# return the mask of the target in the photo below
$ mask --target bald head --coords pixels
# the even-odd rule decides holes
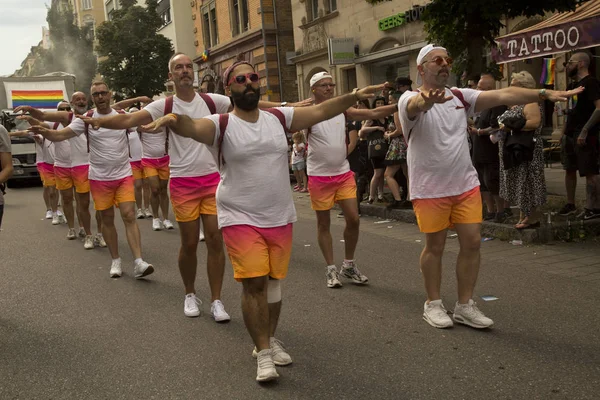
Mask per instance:
[[[490,74],[482,74],[479,81],[477,85],[477,89],[484,91],[495,89],[495,81],[494,77]]]
[[[570,60],[573,61],[582,62],[584,67],[587,68],[589,67],[591,60],[589,54],[585,52],[578,52],[573,54]]]

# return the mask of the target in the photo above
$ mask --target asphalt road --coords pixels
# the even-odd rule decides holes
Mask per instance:
[[[398,223],[374,224],[375,219],[363,218],[357,263],[371,281],[367,288],[347,284],[340,290],[326,289],[324,263],[316,242],[315,223],[306,198],[297,198],[299,219],[294,232],[295,241],[288,279],[284,285],[284,304],[278,337],[285,342],[295,364],[279,369],[281,377],[277,384],[262,386],[255,383],[256,363],[251,356],[252,344],[243,324],[240,307],[240,285],[233,280],[229,262],[226,271],[223,300],[233,319],[228,325],[217,325],[208,315],[210,298],[204,269],[200,269],[197,285],[199,296],[204,302],[204,315],[193,320],[183,316],[183,289],[177,268],[178,231],[152,232],[150,220],[140,221],[145,259],[153,263],[157,271],[146,280],[137,281],[132,278],[132,258],[125,241],[122,224],[118,224],[125,276],[116,280],[109,278],[110,258],[106,249],[84,250],[81,241],[66,241],[66,226],[53,226],[45,219],[40,187],[9,190],[0,244],[0,399],[425,399],[597,399],[600,395],[599,282],[586,282],[540,272],[510,263],[484,260],[476,295],[495,295],[500,299],[490,302],[477,299],[481,309],[495,321],[494,329],[479,331],[461,325],[447,330],[435,330],[421,319],[424,296],[418,264],[422,244],[414,226]],[[449,252],[444,261],[443,295],[449,310],[456,300],[454,271],[455,253]],[[342,257],[342,221],[334,218],[333,236],[338,260]],[[205,265],[205,247],[201,245],[198,251],[199,265]],[[407,241],[392,237],[391,232],[406,232]]]

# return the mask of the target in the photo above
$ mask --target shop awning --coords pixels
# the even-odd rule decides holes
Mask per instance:
[[[600,0],[591,0],[578,6],[574,11],[555,14],[540,23],[514,33],[496,38],[497,48],[493,50],[493,57],[497,63],[504,63],[560,53],[592,47],[600,46]]]

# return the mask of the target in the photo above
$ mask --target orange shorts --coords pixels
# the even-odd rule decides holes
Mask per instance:
[[[53,164],[45,163],[46,162],[37,164],[38,171],[42,179],[43,185],[45,187],[56,187],[56,180],[55,175],[54,168]]]
[[[82,165],[77,167],[69,168],[59,167],[55,166],[54,171],[56,182],[56,186],[58,190],[68,190],[75,187],[77,193],[88,193],[90,189],[88,177],[88,173],[89,165]]]
[[[356,183],[353,171],[347,173],[335,176],[309,176],[308,187],[311,200],[312,209],[316,211],[324,211],[332,209],[335,202],[348,199],[356,199]]]
[[[215,195],[220,178],[219,172],[209,175],[198,177],[179,177],[171,178],[169,184],[170,194],[173,211],[178,222],[188,222],[193,221],[199,218],[201,214],[208,215],[216,215],[217,211]]]
[[[132,169],[132,173],[135,181],[136,180],[137,180],[145,178],[144,169],[142,165],[141,161],[131,161],[130,164]]]
[[[121,203],[130,202],[135,202],[134,183],[133,175],[118,180],[106,181],[90,180],[90,185],[92,197],[94,201],[94,206],[95,210],[102,211],[110,208]]]
[[[222,228],[223,239],[234,270],[234,277],[238,282],[243,279],[259,277],[267,275],[275,279],[284,279],[287,274],[292,249],[293,225],[291,223],[284,226],[269,228],[261,228],[248,225],[235,225]]]
[[[170,175],[170,171],[169,166],[170,159],[168,155],[157,159],[146,158],[142,158],[141,165],[144,171],[145,177],[159,176],[159,179],[164,180],[168,180]]]
[[[479,185],[469,191],[459,195],[440,198],[422,199],[416,199],[412,200],[414,210],[420,230],[424,233],[435,233],[453,227],[454,224],[473,224],[482,222],[482,203]]]

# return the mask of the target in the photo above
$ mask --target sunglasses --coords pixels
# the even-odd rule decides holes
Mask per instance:
[[[71,111],[71,107],[62,107],[60,108],[56,109],[59,111]]]
[[[449,65],[452,65],[453,61],[454,60],[450,57],[444,57],[438,56],[436,57],[432,58],[434,59],[424,61],[422,64],[424,64],[428,62],[432,62],[439,66],[441,66],[444,61]]]
[[[242,84],[246,84],[247,80],[248,81],[252,83],[257,83],[259,80],[259,75],[256,73],[248,73],[244,75],[239,75],[232,77],[228,83],[229,86],[233,83]]]
[[[103,97],[108,95],[110,93],[107,91],[102,91],[98,92],[95,92],[91,94],[93,97],[97,97],[101,96]]]
[[[573,63],[578,63],[578,61],[570,61],[566,62],[563,62],[563,67],[566,67],[568,64]]]

